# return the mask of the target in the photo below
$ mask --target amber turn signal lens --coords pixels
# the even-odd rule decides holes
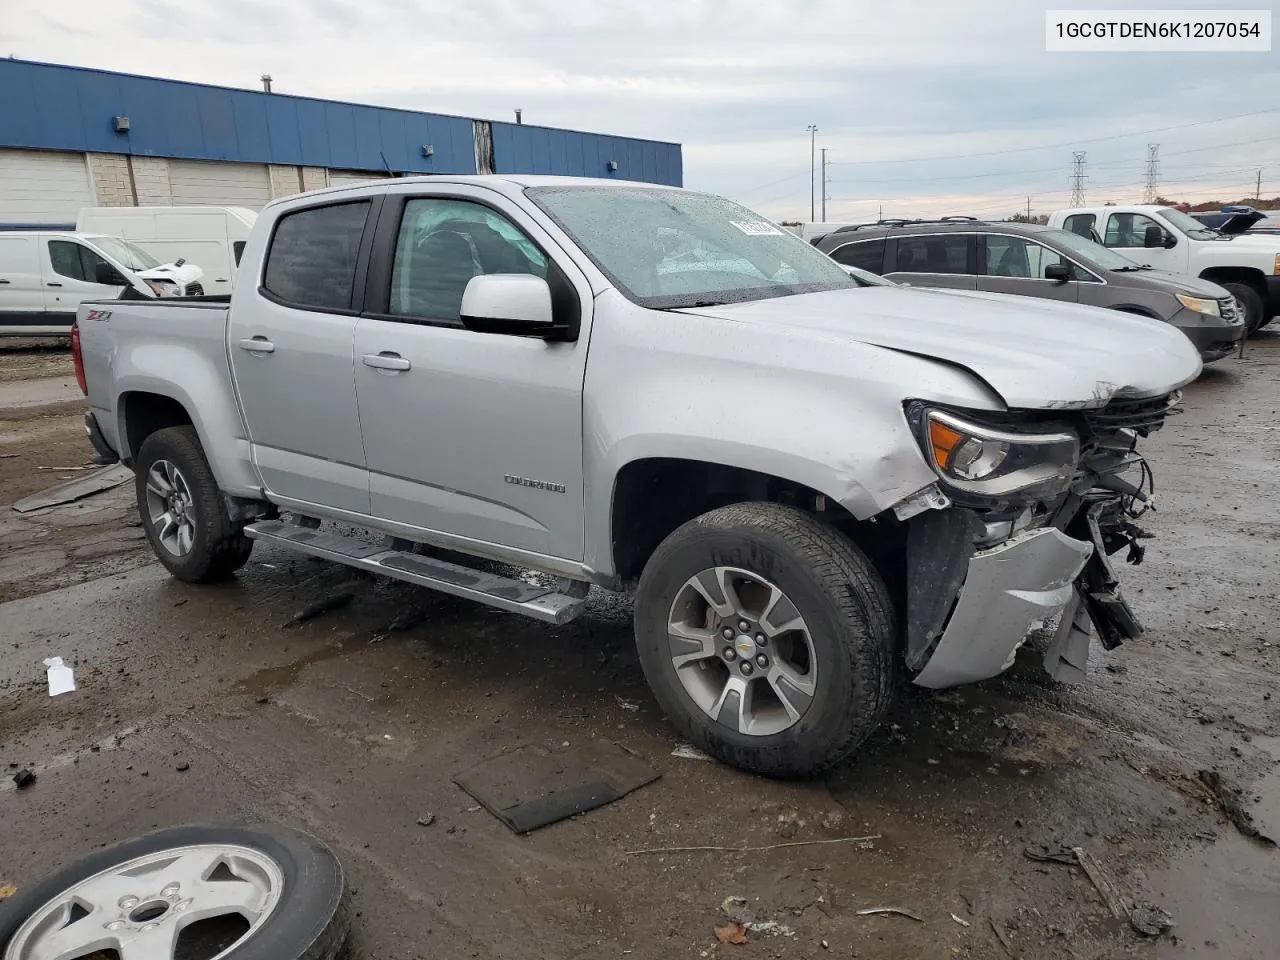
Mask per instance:
[[[965,435],[942,423],[932,418],[929,422],[929,432],[932,451],[935,462],[940,468],[945,469],[949,467],[951,458],[958,447],[967,439]]]

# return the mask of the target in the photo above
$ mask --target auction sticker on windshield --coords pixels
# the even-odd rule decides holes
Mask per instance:
[[[745,234],[753,236],[783,235],[783,231],[766,221],[729,221],[732,225]]]

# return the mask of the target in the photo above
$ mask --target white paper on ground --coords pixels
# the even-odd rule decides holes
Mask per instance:
[[[76,691],[73,670],[65,665],[61,657],[54,657],[43,661],[47,669],[50,697]]]

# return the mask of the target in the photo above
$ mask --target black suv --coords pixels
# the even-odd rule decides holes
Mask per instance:
[[[1154,270],[1078,234],[1033,224],[983,221],[967,217],[947,217],[940,220],[894,220],[840,228],[812,242],[840,264],[861,268],[897,281],[929,286],[1055,299],[1155,318],[1175,325],[1189,337],[1206,362],[1230,355],[1246,332],[1233,297],[1213,282]]]

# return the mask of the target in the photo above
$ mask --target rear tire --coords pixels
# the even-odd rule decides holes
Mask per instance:
[[[1256,332],[1266,321],[1263,315],[1264,311],[1264,305],[1262,297],[1251,287],[1245,284],[1237,283],[1222,283],[1221,286],[1231,294],[1236,301],[1244,316],[1247,336]]]
[[[226,580],[248,561],[254,543],[242,534],[242,526],[229,518],[219,489],[192,426],[162,428],[146,437],[135,463],[135,483],[139,513],[144,530],[159,561],[177,578],[194,584]]]
[[[816,777],[842,762],[878,728],[891,702],[896,634],[893,610],[884,582],[867,557],[847,537],[803,510],[771,503],[745,503],[720,508],[684,524],[659,545],[643,571],[635,603],[635,629],[641,664],[655,696],[679,732],[714,757],[752,772],[779,778]],[[703,591],[708,583],[717,600],[729,598],[719,613]],[[779,620],[800,627],[778,631]]]

